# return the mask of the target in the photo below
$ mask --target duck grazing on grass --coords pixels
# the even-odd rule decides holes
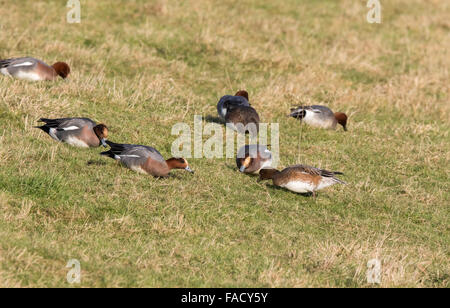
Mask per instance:
[[[227,109],[228,110],[225,116],[226,125],[240,133],[244,134],[248,132],[252,135],[256,135],[259,131],[259,125],[260,119],[258,114],[255,109],[249,106],[228,106]]]
[[[54,80],[59,77],[63,78],[63,79],[67,78],[70,73],[70,68],[68,64],[63,62],[57,62],[51,66],[50,66],[42,61],[31,57],[24,57],[20,58],[16,58],[0,60],[0,72],[4,75],[19,79],[31,81],[49,81]]]
[[[258,173],[261,169],[266,168],[270,168],[272,164],[272,154],[265,145],[245,145],[239,149],[236,157],[236,161],[237,167],[240,172],[251,174]]]
[[[149,146],[126,144],[119,144],[108,141],[106,142],[111,148],[109,151],[103,152],[101,154],[117,160],[130,169],[139,173],[149,174],[155,177],[167,177],[172,169],[183,169],[189,172],[193,173],[193,170],[189,166],[185,158],[171,158],[165,161],[163,157],[155,148]]]
[[[334,172],[304,165],[295,165],[286,168],[280,172],[276,169],[262,169],[259,174],[260,176],[258,181],[267,180],[272,180],[274,185],[285,188],[294,192],[301,193],[312,193],[315,198],[316,194],[316,191],[338,183],[342,184],[346,184],[345,182],[335,177],[343,172]]]
[[[48,134],[54,139],[58,141],[64,142],[70,145],[78,147],[97,147],[101,145],[106,146],[106,141],[108,137],[108,130],[107,126],[103,124],[99,124],[88,118],[68,118],[52,119],[42,118],[38,121],[46,123],[41,126],[35,126]]]
[[[328,107],[319,105],[314,105],[312,106],[301,106],[291,109],[290,116],[304,122],[309,125],[326,129],[336,129],[336,125],[339,124],[343,126],[344,131],[347,131],[347,114],[340,112],[333,113]]]
[[[229,108],[237,106],[250,106],[248,95],[248,92],[244,90],[239,90],[234,96],[232,95],[226,95],[222,97],[219,101],[217,105],[217,109],[219,117],[223,120],[224,120]]]

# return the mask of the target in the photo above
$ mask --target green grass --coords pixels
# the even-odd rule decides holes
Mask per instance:
[[[66,61],[73,67],[69,80],[50,83],[31,83],[0,77],[0,287],[77,286],[66,283],[66,263],[73,258],[81,260],[82,287],[306,287],[372,287],[366,281],[366,263],[374,257],[382,261],[382,287],[449,287],[449,174],[449,49],[448,36],[450,8],[442,1],[382,1],[383,24],[367,24],[365,1],[119,1],[82,1],[82,23],[66,24],[67,9],[62,1],[0,1],[0,58],[31,55],[49,62]],[[263,122],[280,123],[280,167],[302,163],[344,172],[347,186],[334,186],[320,192],[316,199],[291,193],[237,172],[233,159],[188,159],[196,175],[176,170],[172,179],[160,180],[137,174],[98,154],[102,149],[79,149],[55,143],[50,137],[32,128],[40,117],[86,116],[109,125],[111,141],[152,145],[168,158],[175,136],[170,136],[172,125],[182,121],[193,127],[194,115],[215,116],[218,97],[243,88],[249,90],[251,103],[258,111]],[[289,108],[302,103],[324,104],[349,115],[349,131],[326,131],[300,126],[298,121],[285,118]]]

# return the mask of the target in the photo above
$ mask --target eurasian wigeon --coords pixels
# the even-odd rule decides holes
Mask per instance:
[[[312,193],[315,198],[316,194],[316,191],[338,183],[343,184],[347,184],[334,176],[342,173],[340,172],[333,172],[305,165],[296,165],[285,168],[281,171],[274,169],[262,169],[259,173],[259,181],[272,179],[274,185],[285,188],[294,192],[301,193]]]
[[[42,130],[48,134],[54,139],[77,147],[97,147],[101,145],[107,148],[106,142],[108,135],[108,128],[103,124],[97,124],[93,120],[86,118],[71,118],[51,119],[41,118],[38,122],[44,122],[45,125],[35,127]]]
[[[272,154],[270,150],[264,145],[257,145],[253,144],[251,145],[246,145],[240,148],[237,153],[236,159],[236,163],[238,168],[240,172],[252,174],[257,173],[264,168],[270,168],[272,165]]]
[[[289,116],[290,116],[304,122],[309,125],[326,129],[335,129],[337,124],[341,124],[345,132],[347,129],[347,114],[340,112],[333,113],[329,107],[318,105],[314,105],[312,106],[300,106],[296,108],[292,108]]]
[[[0,72],[4,75],[10,76],[19,79],[34,81],[54,80],[59,76],[65,79],[70,73],[70,68],[67,63],[61,62],[57,62],[51,66],[48,65],[42,61],[34,58],[28,57],[24,57],[20,58],[16,58],[10,59],[0,60]]]
[[[189,166],[185,158],[172,158],[165,160],[161,154],[156,149],[152,147],[140,145],[124,144],[118,144],[108,141],[107,144],[112,148],[108,151],[100,153],[109,157],[121,162],[124,165],[130,169],[139,173],[149,174],[155,177],[168,177],[169,173],[172,169],[183,169],[189,172],[193,173],[193,170]]]
[[[248,92],[244,90],[239,90],[234,96],[232,95],[226,95],[222,97],[219,101],[217,105],[217,109],[219,117],[223,120],[225,120],[225,117],[229,108],[235,106],[250,106],[248,95]]]
[[[228,110],[225,116],[226,125],[239,132],[244,134],[248,132],[252,135],[256,135],[259,131],[259,125],[260,119],[258,114],[255,109],[249,106],[242,106],[233,106],[227,109]]]

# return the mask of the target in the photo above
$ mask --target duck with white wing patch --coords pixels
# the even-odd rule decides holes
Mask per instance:
[[[59,77],[66,79],[70,73],[70,68],[68,64],[64,62],[57,62],[51,66],[38,59],[30,57],[23,57],[21,58],[13,58],[0,60],[0,72],[4,75],[19,79],[31,81],[49,81],[57,79]]]
[[[66,118],[52,119],[42,118],[38,121],[46,123],[44,125],[34,127],[40,129],[50,135],[54,140],[66,143],[73,146],[80,147],[97,147],[101,145],[105,147],[107,146],[105,142],[108,137],[108,129],[106,125],[102,124],[98,124],[94,121],[88,118]]]
[[[121,162],[124,165],[128,168],[138,173],[147,174],[157,177],[168,177],[171,170],[174,169],[183,169],[191,173],[195,172],[190,168],[186,159],[173,157],[167,160],[165,160],[161,154],[154,148],[149,146],[129,144],[119,144],[107,141],[107,144],[112,148],[108,151],[100,153],[102,155],[107,156]]]

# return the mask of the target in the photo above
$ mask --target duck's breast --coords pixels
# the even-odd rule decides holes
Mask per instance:
[[[169,175],[170,170],[165,161],[162,161],[158,159],[154,159],[151,157],[149,157],[146,162],[142,167],[145,171],[147,173],[157,177],[165,177]]]
[[[279,186],[282,187],[283,187],[289,190],[299,193],[306,193],[311,192],[315,190],[315,186],[312,182],[308,182],[299,180],[293,180]]]
[[[81,130],[73,131],[75,132],[71,135],[70,135],[67,142],[72,142],[78,144],[78,146],[87,147],[97,147],[101,144],[98,138],[94,132],[91,126],[87,125],[85,125]],[[81,145],[84,144],[83,146]]]
[[[334,129],[336,126],[337,121],[336,120],[334,116],[330,117],[329,115],[325,114],[315,113],[312,111],[308,110],[303,120],[306,124],[316,127],[327,129]]]

